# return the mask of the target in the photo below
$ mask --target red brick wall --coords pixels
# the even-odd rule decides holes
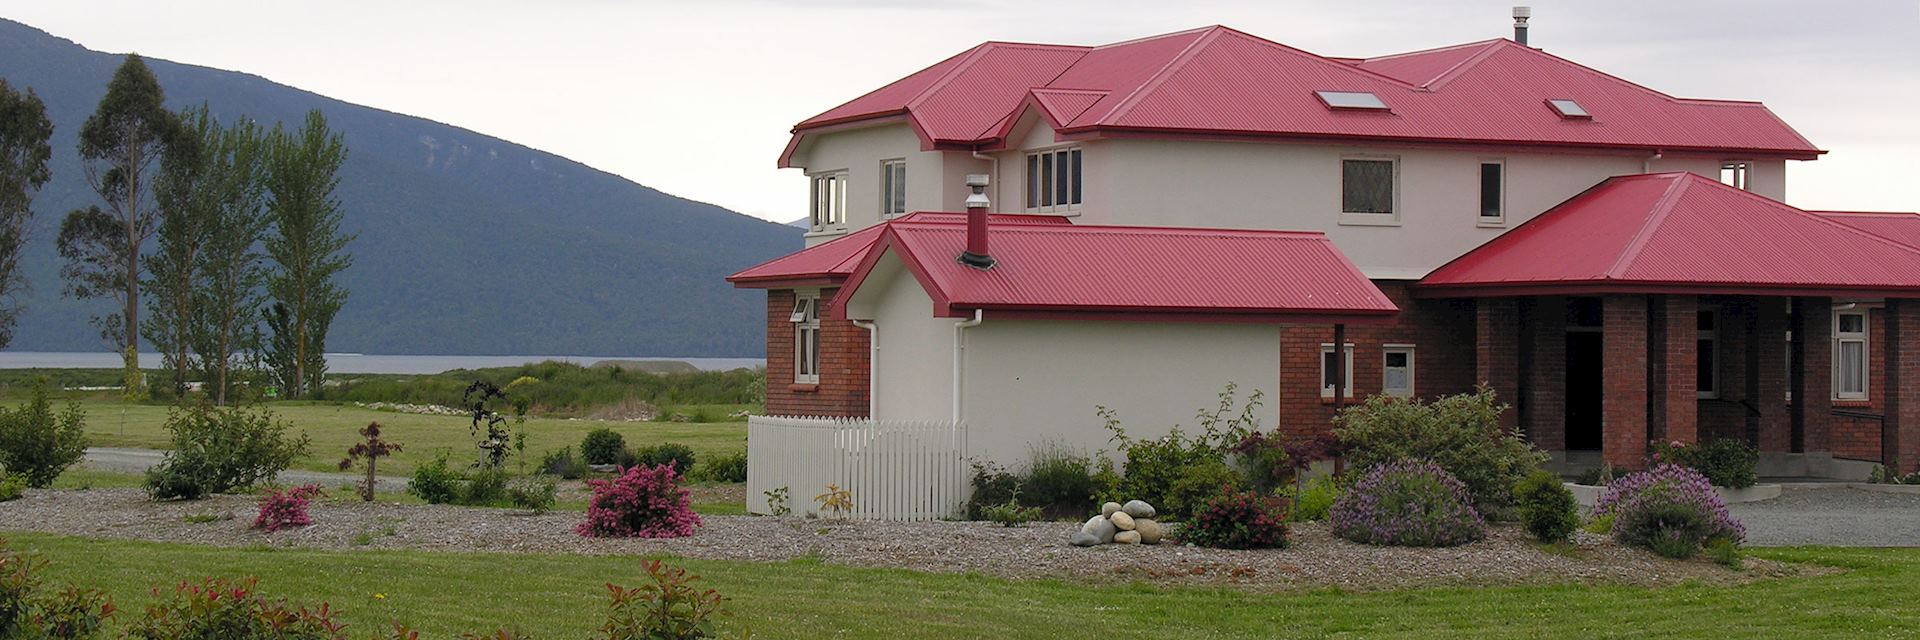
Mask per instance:
[[[1653,297],[1650,308],[1650,352],[1652,376],[1649,390],[1651,407],[1649,427],[1650,438],[1657,441],[1693,443],[1698,439],[1699,402],[1697,390],[1698,356],[1697,328],[1698,306],[1696,297],[1689,295],[1663,295]]]
[[[1648,298],[1641,295],[1616,295],[1606,297],[1603,304],[1603,333],[1605,361],[1603,368],[1603,459],[1617,469],[1632,469],[1644,466],[1648,442],[1647,420],[1648,414]]]
[[[1393,325],[1347,325],[1346,341],[1354,346],[1353,388],[1348,393],[1350,403],[1381,392],[1384,344],[1411,344],[1415,346],[1415,394],[1423,398],[1472,391],[1476,365],[1474,302],[1466,300],[1413,299],[1406,281],[1383,280],[1374,282],[1402,310]],[[1268,401],[1278,409],[1281,429],[1292,433],[1312,434],[1329,433],[1334,409],[1331,400],[1320,397],[1320,344],[1332,342],[1332,325],[1291,325],[1282,328],[1281,377],[1278,396]]]
[[[795,298],[794,290],[769,290],[767,308],[767,389],[766,412],[771,415],[851,417],[868,415],[868,396],[870,371],[869,332],[846,321],[836,321],[825,317],[839,289],[823,289],[821,295],[822,314],[820,343],[821,355],[819,384],[794,384],[794,324],[789,321]]]
[[[1524,323],[1529,329],[1528,343],[1521,359],[1525,386],[1519,405],[1521,409],[1520,424],[1537,447],[1547,451],[1564,451],[1566,440],[1566,329],[1567,299],[1563,297],[1541,297],[1522,300],[1521,307]]]
[[[1829,441],[1832,447],[1833,456],[1840,458],[1881,462],[1882,433],[1881,428],[1882,424],[1881,419],[1835,416],[1830,425]]]
[[[1513,298],[1483,298],[1475,302],[1475,370],[1473,382],[1486,385],[1493,390],[1501,401],[1514,405],[1518,401],[1520,326],[1517,300]],[[1509,410],[1500,415],[1502,427],[1513,428],[1518,425],[1519,410]]]
[[[1920,300],[1889,299],[1887,303],[1882,364],[1880,368],[1889,393],[1884,400],[1886,418],[1882,433],[1882,453],[1897,464],[1897,471],[1907,473],[1920,469]]]
[[[1800,386],[1792,389],[1793,405],[1790,411],[1790,433],[1797,433],[1805,451],[1831,451],[1828,441],[1829,425],[1833,421],[1832,410],[1831,358],[1832,350],[1832,331],[1831,298],[1794,298],[1795,320],[1800,326],[1795,333],[1794,347],[1800,352]],[[1770,438],[1762,438],[1762,451],[1779,450],[1767,448]]]

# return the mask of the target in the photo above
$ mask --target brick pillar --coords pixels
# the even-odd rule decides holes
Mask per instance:
[[[1697,369],[1697,297],[1689,295],[1652,296],[1650,301],[1649,352],[1652,375],[1648,390],[1650,397],[1649,433],[1652,440],[1691,443],[1697,441],[1698,424]]]
[[[1884,330],[1879,340],[1885,345],[1881,359],[1885,394],[1885,418],[1882,430],[1882,458],[1904,475],[1920,468],[1920,299],[1888,299],[1885,314]]]
[[[1518,400],[1518,376],[1519,332],[1517,301],[1513,298],[1483,298],[1476,300],[1476,359],[1475,382],[1493,388],[1498,401],[1512,405]],[[1510,409],[1500,415],[1501,426],[1511,429],[1519,425],[1518,412]]]
[[[1526,412],[1523,423],[1531,441],[1543,451],[1561,451],[1565,450],[1566,336],[1567,300],[1563,297],[1543,297],[1533,299],[1529,312],[1528,338],[1531,342],[1530,362],[1525,374],[1527,378],[1527,397],[1523,402]]]
[[[1756,364],[1752,369],[1754,380],[1748,384],[1754,396],[1748,400],[1758,412],[1754,434],[1791,434],[1791,422],[1786,397],[1788,392],[1787,349],[1786,343],[1788,298],[1763,297],[1756,299],[1751,307],[1755,316],[1752,321],[1753,331],[1747,347]]]
[[[1605,361],[1603,367],[1603,459],[1615,468],[1636,469],[1644,466],[1648,442],[1648,382],[1650,370],[1648,359],[1648,298],[1640,295],[1613,295],[1605,298],[1603,305],[1603,333]]]
[[[1831,360],[1832,350],[1832,311],[1830,298],[1793,298],[1794,348],[1799,366],[1789,375],[1792,398],[1788,438],[1761,432],[1758,445],[1762,452],[1786,452],[1794,449],[1793,444],[1796,439],[1801,445],[1798,450],[1808,452],[1826,452],[1831,450],[1827,436],[1831,420],[1832,374]]]

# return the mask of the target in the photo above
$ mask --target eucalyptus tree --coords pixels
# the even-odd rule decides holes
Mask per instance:
[[[16,295],[27,286],[19,267],[20,257],[28,236],[32,200],[51,175],[48,165],[51,154],[49,143],[53,128],[42,101],[32,90],[16,91],[4,79],[0,79],[0,349],[9,344],[21,310]]]

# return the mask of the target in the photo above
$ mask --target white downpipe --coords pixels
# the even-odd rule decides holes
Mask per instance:
[[[954,324],[955,329],[953,354],[952,407],[952,421],[957,427],[963,419],[962,404],[963,395],[964,329],[979,326],[983,321],[983,310],[976,309],[974,315],[971,319],[958,321]]]
[[[869,410],[868,419],[878,421],[877,404],[879,379],[877,375],[880,356],[880,343],[878,337],[877,325],[872,321],[854,320],[850,323],[869,332],[870,353],[869,358]]]
[[[1654,154],[1646,158],[1643,162],[1642,174],[1647,174],[1652,173],[1652,163],[1663,158],[1663,153],[1657,150]]]
[[[989,162],[991,166],[990,173],[992,177],[990,181],[990,187],[992,190],[991,202],[996,204],[1001,202],[999,188],[1001,177],[999,174],[999,162],[997,157],[990,155],[986,155],[975,149],[972,153],[973,158]],[[989,208],[989,213],[993,210]]]

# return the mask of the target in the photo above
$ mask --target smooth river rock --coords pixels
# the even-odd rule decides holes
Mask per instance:
[[[1088,528],[1084,532],[1095,536],[1101,544],[1113,542],[1115,535],[1120,531],[1112,522],[1105,518],[1097,518],[1097,522],[1089,523]]]
[[[1131,531],[1135,529],[1135,521],[1133,517],[1124,512],[1117,512],[1108,516],[1108,520],[1119,529],[1123,531]]]
[[[1102,517],[1111,517],[1113,514],[1122,510],[1122,505],[1116,502],[1107,502],[1102,505],[1101,514]]]
[[[1138,531],[1123,531],[1116,534],[1113,541],[1117,544],[1138,544],[1143,540]]]
[[[1150,545],[1157,544],[1163,539],[1165,532],[1165,527],[1154,520],[1146,518],[1136,518],[1134,521],[1135,531],[1139,533],[1141,543]]]
[[[1156,511],[1153,506],[1141,500],[1130,500],[1122,506],[1122,510],[1135,519],[1146,518],[1151,518],[1156,515]]]
[[[1069,543],[1074,546],[1083,547],[1089,547],[1101,544],[1100,538],[1096,535],[1088,532],[1083,531],[1074,533],[1069,539]]]

